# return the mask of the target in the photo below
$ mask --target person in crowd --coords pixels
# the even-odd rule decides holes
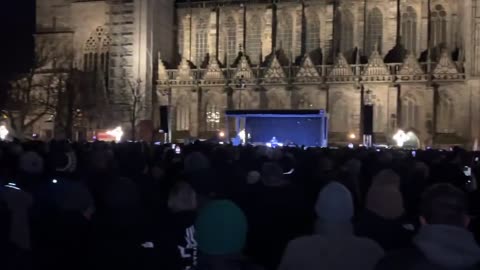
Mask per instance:
[[[47,185],[45,190],[51,202],[48,204],[50,208],[44,207],[33,223],[34,255],[34,263],[36,269],[74,269],[86,269],[94,265],[91,259],[90,249],[92,244],[91,220],[95,211],[95,207],[93,198],[86,186],[81,183],[63,179],[65,180],[55,180]]]
[[[248,236],[247,253],[257,262],[267,269],[276,269],[280,260],[283,251],[288,242],[296,237],[308,233],[311,228],[308,209],[306,200],[302,190],[290,182],[280,165],[274,162],[267,162],[263,164],[261,171],[261,180],[262,184],[259,190],[252,194],[248,195],[249,203],[242,206],[248,218],[251,229]]]
[[[404,248],[408,246],[413,236],[413,226],[403,220],[404,212],[403,199],[400,190],[400,178],[393,170],[383,170],[374,177],[372,184],[367,194],[366,205],[365,209],[355,224],[356,235],[372,239],[382,246],[383,249],[387,251],[395,249]]]
[[[361,238],[354,236],[353,231],[352,219],[354,214],[354,208],[351,194],[346,187],[336,182],[332,182],[323,188],[319,194],[315,207],[315,211],[317,218],[315,225],[315,234],[310,236],[306,236],[295,239],[289,243],[285,251],[280,265],[278,270],[308,270],[313,269],[348,270],[354,269],[361,270],[374,269],[376,263],[380,260],[384,253],[381,247],[372,240],[365,238]]]
[[[450,184],[437,184],[428,189],[423,195],[421,205],[420,215],[420,220],[422,227],[413,240],[413,248],[392,252],[386,255],[375,268],[378,270],[391,270],[400,269],[404,270],[415,269],[427,270],[432,269],[480,269],[480,248],[474,239],[472,233],[467,230],[470,220],[467,210],[468,208],[465,194]]]
[[[168,203],[168,213],[165,215],[159,215],[152,230],[156,236],[153,242],[156,261],[155,264],[158,265],[158,269],[183,270],[193,269],[197,262],[197,243],[195,239],[195,229],[194,225],[196,216],[197,204],[196,194],[192,187],[187,183],[183,181],[179,181],[174,185],[169,194]]]
[[[231,201],[225,200],[214,200],[205,205],[199,212],[195,224],[195,236],[198,247],[198,265],[192,269],[201,270],[256,270],[261,269],[243,255],[243,251],[245,246],[248,227],[247,219],[242,210]]]

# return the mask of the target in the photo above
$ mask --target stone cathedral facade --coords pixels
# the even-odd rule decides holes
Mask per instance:
[[[159,106],[169,106],[171,128],[173,139],[192,137],[205,138],[224,130],[228,125],[223,113],[227,109],[324,109],[330,114],[330,142],[347,143],[353,135],[358,139],[362,132],[362,104],[368,101],[374,105],[374,131],[377,142],[386,144],[398,129],[411,130],[416,134],[422,146],[459,144],[469,146],[476,145],[480,134],[480,0],[258,0],[254,1],[226,0],[177,0],[175,4],[170,0],[90,1],[38,0],[37,25],[49,28],[61,26],[70,31],[78,66],[87,69],[103,67],[108,75],[110,92],[114,93],[126,85],[124,80],[138,78],[145,82],[141,88],[147,95],[144,118],[152,121],[154,127],[159,128]],[[56,36],[56,31],[49,31],[48,35]]]

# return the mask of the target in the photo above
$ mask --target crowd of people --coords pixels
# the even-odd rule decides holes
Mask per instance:
[[[271,148],[260,146],[234,146],[197,142],[187,145],[152,145],[145,143],[83,143],[30,141],[26,142],[0,142],[0,269],[155,269],[178,270],[303,270],[326,269],[330,270],[445,269],[480,269],[480,222],[476,219],[480,212],[480,197],[475,182],[480,166],[476,153],[455,148],[451,151],[429,150],[411,152],[402,150],[304,148],[300,147]]]

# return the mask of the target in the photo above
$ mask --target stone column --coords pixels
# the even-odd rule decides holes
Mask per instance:
[[[261,60],[265,60],[265,57],[269,55],[272,51],[272,23],[272,8],[268,8],[265,13],[264,16],[265,25],[263,30],[262,37],[262,53],[263,59]]]

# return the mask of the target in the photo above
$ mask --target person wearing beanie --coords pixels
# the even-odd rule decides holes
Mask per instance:
[[[404,216],[403,198],[400,189],[400,178],[393,170],[382,170],[373,179],[372,184],[367,194],[366,203],[366,209],[360,215],[355,225],[355,230],[357,235],[369,238],[375,241],[383,247],[386,251],[408,247],[412,238],[414,233],[414,229],[413,225],[405,221]]]
[[[315,225],[315,235],[302,237],[295,239],[289,243],[286,249],[278,270],[308,270],[312,269],[347,270],[355,269],[360,270],[369,270],[374,268],[383,255],[383,251],[381,247],[373,241],[369,239],[356,237],[353,233],[352,219],[354,215],[354,209],[351,195],[346,187],[336,182],[332,182],[323,188],[319,194],[314,208],[317,219]]]
[[[465,193],[450,184],[437,184],[426,190],[422,196],[420,210],[420,222],[422,227],[412,241],[414,245],[410,248],[389,252],[379,263],[376,268],[378,270],[411,270],[415,269],[430,270],[438,269],[447,270],[467,270],[480,269],[480,248],[473,235],[468,229],[470,221],[470,217],[468,213],[468,201]]]
[[[217,200],[209,203],[202,208],[199,212],[195,222],[195,237],[199,252],[198,270],[246,270],[257,269],[259,268],[248,261],[243,255],[247,235],[248,225],[246,217],[242,210],[232,202],[227,200]]]
[[[31,175],[38,175],[43,173],[44,169],[44,161],[42,157],[38,154],[35,152],[30,152],[32,151],[24,153],[20,156],[19,161],[19,168],[21,172]]]

